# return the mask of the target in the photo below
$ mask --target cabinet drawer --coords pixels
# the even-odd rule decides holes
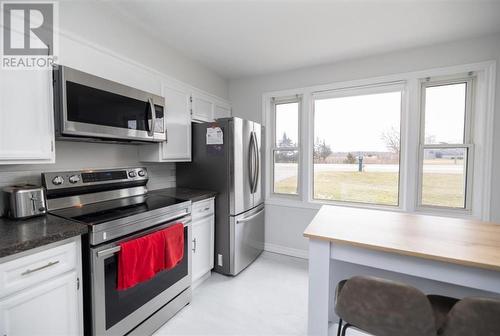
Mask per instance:
[[[205,200],[194,203],[192,207],[192,215],[193,219],[200,218],[210,215],[214,214],[214,200],[213,198],[211,199]]]
[[[59,246],[14,260],[0,264],[0,297],[6,296],[12,293],[39,283],[40,282],[76,268],[77,264],[76,255],[76,251],[77,245],[75,241],[64,245]]]

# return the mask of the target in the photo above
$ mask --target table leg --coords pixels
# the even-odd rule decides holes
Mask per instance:
[[[312,239],[309,240],[309,292],[308,301],[308,335],[328,336],[329,318],[331,309],[331,297],[333,294],[331,280],[330,242]]]

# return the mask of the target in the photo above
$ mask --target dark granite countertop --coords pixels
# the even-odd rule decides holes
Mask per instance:
[[[173,197],[184,200],[191,200],[192,202],[196,202],[217,196],[217,192],[212,191],[193,189],[183,188],[179,188],[173,187],[175,188],[167,188],[163,189],[151,190],[150,193],[164,195]]]
[[[62,240],[81,235],[89,231],[87,226],[76,222],[64,219],[49,214],[47,215],[21,220],[14,220],[7,218],[0,218],[0,258],[28,250]]]

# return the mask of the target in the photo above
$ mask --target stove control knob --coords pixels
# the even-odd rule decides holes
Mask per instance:
[[[129,177],[132,178],[136,177],[136,172],[134,171],[129,171],[128,174]]]
[[[69,182],[72,184],[78,183],[80,180],[80,176],[78,175],[73,175],[69,177]]]
[[[139,169],[138,174],[140,177],[144,177],[146,174],[146,172],[142,170],[140,170]]]
[[[55,185],[62,185],[64,182],[64,178],[61,176],[57,176],[52,179],[52,183]]]

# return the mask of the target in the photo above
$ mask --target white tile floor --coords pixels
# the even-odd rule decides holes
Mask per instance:
[[[300,335],[306,335],[307,321],[307,264],[305,260],[264,252],[254,263],[236,277],[228,277],[215,273],[194,291],[192,302],[182,310],[154,334],[154,336],[173,335]]]

